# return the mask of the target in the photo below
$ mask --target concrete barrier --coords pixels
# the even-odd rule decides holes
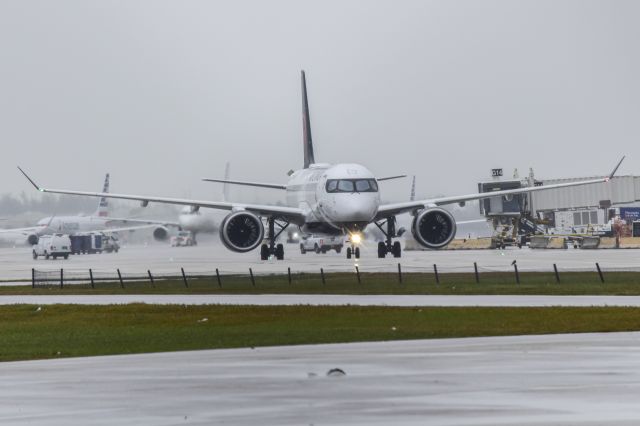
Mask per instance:
[[[549,242],[546,248],[549,249],[566,249],[567,247],[566,242],[566,238],[562,237],[549,237]]]
[[[598,249],[601,241],[600,237],[594,236],[590,236],[592,237],[584,237],[580,246],[581,249]]]
[[[538,236],[531,236],[530,239],[529,247],[533,249],[566,249],[565,238],[563,237]]]
[[[623,248],[631,248],[636,249],[640,248],[640,237],[626,237],[620,239],[620,247]]]
[[[624,237],[620,239],[620,243],[619,248],[624,249],[640,249],[640,237]],[[615,237],[600,237],[600,244],[598,248],[605,249],[611,249],[616,248]]]
[[[601,237],[600,240],[599,248],[603,249],[607,249],[616,248],[615,238],[611,237]]]
[[[548,247],[549,241],[550,238],[546,236],[531,236],[530,239],[529,247],[532,249],[544,249]]]
[[[450,244],[444,249],[448,250],[466,250],[485,249],[489,249],[491,245],[491,238],[483,238],[481,239],[456,239],[452,240]],[[405,241],[404,250],[411,251],[420,251],[429,250],[421,245],[415,240],[411,238]]]

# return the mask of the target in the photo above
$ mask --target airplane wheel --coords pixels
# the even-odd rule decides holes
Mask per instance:
[[[323,247],[321,250],[322,255],[323,254],[326,254],[327,250],[327,249]]]
[[[385,258],[387,251],[386,246],[384,242],[379,242],[378,245],[378,258]]]
[[[321,250],[320,249],[318,245],[316,243],[314,246],[314,250],[316,254],[320,253]]]
[[[351,259],[352,255],[352,250],[349,246],[346,251],[346,255],[347,259]]]
[[[392,252],[395,258],[400,258],[401,256],[401,245],[399,241],[395,241],[392,247]]]
[[[265,244],[264,243],[261,247],[261,260],[268,260],[269,256],[269,249],[267,245]]]
[[[65,254],[64,257],[65,260],[67,260],[69,256],[68,254]]]
[[[34,250],[32,254],[33,255],[33,259],[36,260],[37,260],[38,256]]]
[[[360,258],[360,248],[358,247],[356,247],[354,251],[355,252],[354,255],[355,253],[355,258],[358,259]]]
[[[284,258],[284,248],[283,244],[279,244],[276,246],[275,255],[277,260],[283,260]]]
[[[306,254],[306,250],[302,244],[300,246],[300,250],[301,254]]]

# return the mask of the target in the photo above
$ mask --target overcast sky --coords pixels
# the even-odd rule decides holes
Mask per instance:
[[[380,176],[404,173],[417,175],[419,195],[472,193],[493,167],[502,167],[508,175],[516,166],[524,176],[532,166],[540,178],[584,176],[608,172],[621,154],[629,155],[621,173],[640,173],[640,1],[237,1],[5,1],[0,1],[0,193],[32,190],[14,167],[19,163],[47,186],[99,191],[105,171],[112,172],[112,191],[219,199],[220,187],[199,181],[202,176],[223,177],[225,161],[232,162],[232,178],[284,183],[287,171],[302,166],[300,91],[299,70],[306,69],[316,160],[320,162],[359,162]],[[382,183],[387,200],[408,198],[410,181]]]

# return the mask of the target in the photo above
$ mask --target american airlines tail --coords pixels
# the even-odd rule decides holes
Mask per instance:
[[[309,165],[315,163],[312,140],[309,111],[307,95],[305,72],[302,69],[301,74],[302,96],[303,130],[304,160],[304,168],[309,168]]]
[[[95,216],[104,217],[108,217],[108,199],[103,196],[100,200]],[[103,189],[103,193],[109,193],[109,173],[106,173]]]

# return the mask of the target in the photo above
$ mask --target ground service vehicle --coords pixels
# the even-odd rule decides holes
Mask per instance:
[[[103,235],[102,241],[103,247],[103,251],[110,253],[114,252],[116,253],[119,251],[120,247],[119,241],[115,235]]]
[[[190,231],[179,231],[177,235],[171,237],[171,247],[187,246],[191,246],[196,244]]]
[[[68,235],[62,234],[54,234],[50,235],[44,235],[40,237],[38,243],[33,246],[33,259],[36,259],[40,256],[44,256],[46,260],[53,256],[53,259],[57,259],[57,257],[64,257],[64,259],[68,259],[68,257],[71,252],[71,241]]]
[[[300,247],[301,253],[304,254],[308,251],[313,251],[316,253],[325,253],[333,248],[338,253],[340,253],[343,247],[344,243],[342,236],[332,236],[306,235],[301,238]]]

